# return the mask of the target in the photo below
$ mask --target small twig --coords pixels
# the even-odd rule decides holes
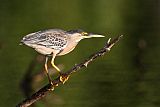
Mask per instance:
[[[110,39],[108,40],[104,47],[97,52],[90,56],[90,57],[79,64],[75,65],[74,67],[63,74],[65,76],[69,77],[73,72],[77,72],[79,70],[84,67],[88,67],[86,66],[98,57],[104,55],[104,54],[109,52],[114,45],[122,38],[122,35],[112,40]],[[56,78],[56,79],[52,81],[53,85],[49,84],[48,84],[42,88],[38,91],[36,92],[30,97],[21,102],[16,106],[18,107],[27,107],[39,100],[44,97],[50,92],[54,90],[54,87],[59,85],[59,84],[63,82],[60,81],[60,77]]]

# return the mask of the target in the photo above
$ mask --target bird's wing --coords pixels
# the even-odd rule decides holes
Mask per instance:
[[[57,29],[59,30],[55,29],[57,30],[53,29],[49,29],[51,30],[41,31],[37,32],[36,34],[40,36],[37,37],[36,44],[44,46],[48,48],[51,48],[57,50],[62,50],[66,47],[67,43],[67,36],[64,31]]]

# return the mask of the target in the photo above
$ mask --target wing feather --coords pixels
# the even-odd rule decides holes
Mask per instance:
[[[36,43],[36,44],[46,46],[44,47],[51,48],[57,50],[62,50],[66,47],[67,43],[67,37],[64,31],[50,30],[45,31],[41,32],[43,31],[39,32],[36,33],[40,36],[36,39],[38,39]]]
[[[68,36],[67,35],[65,31],[64,30],[56,29],[50,29],[48,30],[40,31],[26,35],[21,42],[23,42],[23,43],[32,47],[33,45],[36,46],[34,45],[46,46],[44,47],[49,48],[57,50],[62,50],[66,47],[67,43]],[[36,48],[35,46],[34,48]]]

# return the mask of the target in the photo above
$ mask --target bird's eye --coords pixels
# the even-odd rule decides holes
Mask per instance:
[[[85,32],[80,33],[84,36],[88,36],[88,34],[89,33]]]

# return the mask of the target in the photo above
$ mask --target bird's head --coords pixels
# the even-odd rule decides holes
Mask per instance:
[[[76,40],[78,42],[83,39],[97,37],[105,37],[105,36],[97,34],[89,33],[86,32],[82,30],[78,29],[79,30],[70,30],[66,32],[69,34],[70,34],[70,36]]]

